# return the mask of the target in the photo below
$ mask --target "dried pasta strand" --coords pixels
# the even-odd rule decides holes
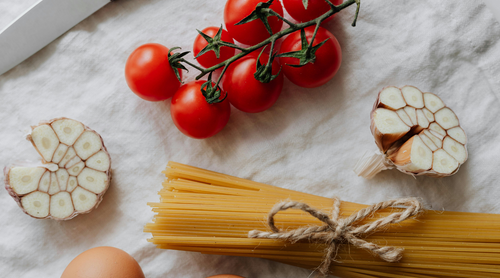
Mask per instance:
[[[160,202],[147,203],[155,213],[152,223],[145,224],[144,231],[152,234],[152,238],[148,240],[160,248],[223,255],[242,256],[263,258],[310,269],[316,269],[323,259],[325,244],[299,242],[294,244],[270,239],[256,239],[247,237],[250,230],[268,230],[266,222],[268,212],[276,203],[287,199],[303,202],[329,213],[334,204],[333,199],[313,195],[276,187],[170,161],[165,171],[166,179],[159,193]],[[361,249],[346,245],[340,246],[336,259],[342,263],[334,262],[330,269],[332,274],[342,277],[364,278],[377,277],[414,277],[418,278],[437,277],[500,277],[500,215],[492,214],[437,211],[427,211],[416,219],[410,219],[381,231],[367,236],[366,240],[382,246],[387,245],[405,248],[403,259],[397,263],[388,263]],[[288,210],[275,215],[275,221],[280,229],[293,229],[309,225],[321,225],[320,221],[301,211]],[[345,217],[368,206],[349,202],[341,202],[341,216]],[[360,221],[359,225],[374,221],[391,213],[395,210],[387,209],[378,212],[371,218]]]

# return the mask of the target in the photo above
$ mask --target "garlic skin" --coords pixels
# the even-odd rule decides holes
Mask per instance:
[[[390,86],[382,89],[379,93],[371,113],[371,131],[381,154],[366,156],[359,161],[354,170],[357,175],[370,179],[381,171],[394,168],[404,173],[415,176],[422,175],[437,177],[445,177],[455,174],[459,168],[467,159],[468,154],[466,148],[467,138],[465,132],[460,126],[459,120],[455,113],[437,96],[431,93],[424,93],[414,86],[405,86],[401,88]]]
[[[101,136],[96,132],[78,121],[67,118],[58,118],[43,122],[36,126],[32,126],[32,132],[26,137],[33,145],[42,158],[40,163],[36,165],[30,164],[25,167],[16,165],[4,168],[5,188],[24,212],[32,217],[40,219],[70,220],[80,214],[88,213],[98,207],[111,182],[111,160]]]

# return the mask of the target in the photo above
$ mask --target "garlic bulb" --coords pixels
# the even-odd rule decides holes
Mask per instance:
[[[371,178],[379,172],[387,169],[396,168],[402,172],[412,175],[426,175],[438,177],[444,177],[456,173],[461,165],[467,160],[467,153],[466,146],[467,140],[465,132],[460,126],[458,118],[454,112],[446,106],[440,98],[431,93],[423,93],[414,86],[405,86],[401,88],[391,86],[383,89],[379,94],[371,113],[371,130],[381,154],[374,155],[359,161],[355,168],[357,174],[366,178]]]
[[[80,214],[87,213],[97,207],[102,200],[104,194],[109,187],[111,175],[111,159],[103,143],[101,136],[78,121],[66,118],[58,118],[32,127],[32,132],[26,137],[31,142],[42,158],[42,164],[35,166],[14,166],[5,168],[5,188],[23,210],[27,214],[35,218],[45,219],[68,220]]]

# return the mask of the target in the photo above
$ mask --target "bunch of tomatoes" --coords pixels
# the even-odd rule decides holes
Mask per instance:
[[[185,84],[181,83],[183,65],[174,66],[171,61],[172,53],[167,47],[154,43],[142,45],[133,51],[126,62],[125,74],[128,85],[139,97],[149,101],[161,101],[171,98],[171,116],[178,129],[186,135],[198,139],[211,137],[221,131],[229,121],[231,105],[244,112],[255,113],[267,110],[276,102],[281,93],[285,76],[293,83],[299,86],[309,88],[321,86],[330,80],[337,72],[341,63],[341,48],[336,38],[326,29],[319,27],[314,36],[316,25],[304,28],[301,36],[301,29],[285,37],[277,54],[271,49],[270,55],[256,50],[234,61],[225,69],[218,85],[222,93],[215,102],[209,103],[203,92],[207,81],[191,81]],[[219,47],[218,51],[210,51],[200,54],[212,38],[218,35],[221,40],[234,45],[235,40],[242,45],[256,45],[269,38],[270,34],[262,20],[254,20],[244,24],[237,24],[252,13],[259,3],[270,3],[269,8],[283,17],[283,7],[279,0],[227,0],[224,11],[225,30],[220,27],[208,27],[202,30],[194,41],[193,52],[198,63],[204,68],[209,68],[226,61],[245,48],[240,46],[236,47],[225,46]],[[289,15],[297,22],[307,22],[315,19],[329,11],[330,7],[325,0],[308,0],[306,9],[302,0],[281,0]],[[314,38],[312,46],[318,46],[314,53],[315,59],[302,66],[297,66],[301,63],[300,58],[280,56],[280,54],[300,52]],[[273,78],[264,82],[258,81],[254,76],[259,65],[271,65]],[[274,34],[281,30],[284,22],[276,16],[268,16],[268,25]],[[331,4],[340,5],[343,0],[332,0]],[[308,42],[304,41],[304,34]]]

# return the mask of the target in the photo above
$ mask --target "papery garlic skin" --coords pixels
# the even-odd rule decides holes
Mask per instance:
[[[80,214],[87,213],[96,208],[102,200],[105,193],[109,187],[111,179],[111,159],[100,135],[96,132],[78,121],[66,118],[58,118],[32,127],[32,132],[27,137],[42,157],[42,164],[28,167],[18,166],[5,167],[4,172],[6,189],[25,213],[35,218],[42,219],[69,220]]]
[[[412,175],[427,175],[437,177],[445,177],[456,173],[461,165],[466,161],[468,156],[466,146],[467,138],[465,132],[460,126],[459,120],[454,111],[445,105],[441,98],[431,93],[423,93],[417,88],[413,86],[405,86],[400,89],[392,85],[381,90],[371,113],[371,130],[377,145],[381,153],[379,158],[375,159],[371,156],[359,161],[355,168],[357,174],[366,178],[371,178],[379,172],[387,169],[396,168],[402,172]],[[385,161],[381,163],[382,156]]]

